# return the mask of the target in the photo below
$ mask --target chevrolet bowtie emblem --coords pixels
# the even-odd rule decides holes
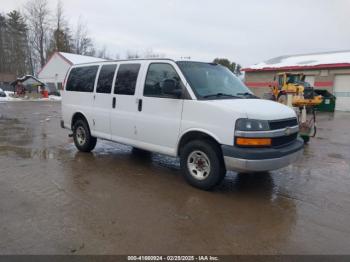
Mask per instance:
[[[286,127],[285,132],[284,130],[285,135],[290,135],[291,133],[291,128],[290,127]]]

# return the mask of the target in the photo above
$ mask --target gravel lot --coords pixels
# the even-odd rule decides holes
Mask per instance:
[[[68,135],[69,131],[59,128],[60,112],[60,102],[9,102],[0,104],[0,254],[209,254],[350,254],[350,113],[319,114],[318,134],[305,149],[304,158],[292,166],[262,175],[242,175],[230,172],[222,184],[211,193],[189,187],[181,176],[177,159],[154,154],[142,154],[132,151],[129,147],[101,140],[92,154],[78,153]]]

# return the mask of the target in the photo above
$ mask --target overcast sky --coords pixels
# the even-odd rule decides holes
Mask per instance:
[[[127,50],[143,52],[148,49],[176,58],[183,56],[190,56],[192,60],[210,61],[216,57],[226,57],[247,66],[280,55],[339,50],[350,50],[350,32],[349,28],[350,6],[350,0],[247,0],[243,1],[225,0],[62,0],[66,17],[72,25],[76,25],[79,15],[87,23],[90,35],[98,46],[106,46],[109,54],[113,56],[118,52],[123,58]],[[27,0],[0,0],[0,12],[7,12],[13,9],[20,9]],[[53,10],[56,5],[56,1],[49,0],[49,5]]]

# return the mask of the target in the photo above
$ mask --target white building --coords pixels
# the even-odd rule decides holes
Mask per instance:
[[[105,61],[105,59],[98,58],[89,56],[84,56],[75,54],[60,52],[55,52],[51,57],[42,69],[38,72],[38,79],[42,82],[46,84],[50,90],[56,89],[61,90],[63,82],[67,72],[72,65],[84,63]]]

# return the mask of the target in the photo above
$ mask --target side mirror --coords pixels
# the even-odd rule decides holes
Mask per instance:
[[[163,93],[167,95],[177,97],[175,98],[180,98],[182,95],[182,90],[179,84],[179,82],[173,79],[167,79],[163,81]]]

